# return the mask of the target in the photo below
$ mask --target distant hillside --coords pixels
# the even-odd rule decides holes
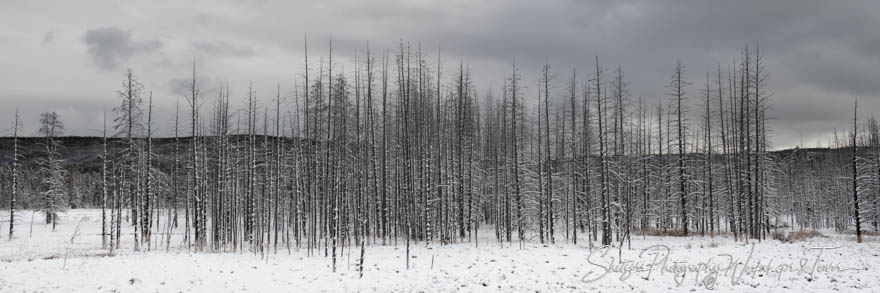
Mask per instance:
[[[61,137],[60,140],[64,148],[62,152],[67,167],[71,167],[81,173],[99,172],[101,167],[102,137]],[[25,168],[35,166],[34,161],[42,155],[44,138],[34,137],[19,137],[20,148],[23,152],[23,162]],[[849,152],[849,148],[834,149],[824,148],[806,148],[804,149],[784,149],[771,152],[783,158],[790,156],[796,151],[800,153],[815,157],[825,157],[830,154],[845,155]],[[173,146],[174,138],[153,138],[154,151],[159,155],[159,166],[166,166],[173,161]],[[0,137],[0,167],[10,164],[12,156],[13,139],[9,137]],[[108,151],[112,153],[114,149],[120,148],[120,138],[108,138]],[[181,137],[179,148],[186,149],[189,143],[189,137]],[[233,136],[233,140],[245,138],[243,136]]]
[[[63,147],[62,154],[65,166],[76,170],[80,173],[100,172],[102,162],[100,156],[103,151],[103,139],[99,137],[61,137],[56,140],[60,140]],[[45,138],[37,137],[19,137],[19,144],[22,155],[24,168],[36,167],[36,159],[44,155],[43,151]],[[153,138],[153,149],[159,158],[158,164],[160,168],[170,165],[173,161],[174,138]],[[4,168],[12,161],[13,137],[0,137],[0,168]],[[113,151],[118,150],[121,146],[121,139],[115,138],[108,138],[108,152],[112,155]],[[189,147],[189,137],[181,137],[179,146],[183,151]],[[231,140],[244,139],[246,136],[232,136]],[[289,143],[291,139],[284,139]],[[264,136],[258,136],[260,140]],[[185,156],[187,152],[180,155]]]
[[[103,151],[102,137],[61,137],[57,138],[63,147],[62,154],[66,166],[77,170],[81,173],[98,172],[100,171],[102,161],[100,157]],[[31,137],[23,137],[18,140],[25,168],[35,165],[35,160],[44,155],[43,150],[45,146],[45,138]],[[0,140],[0,163],[4,164],[9,164],[12,158],[13,140],[11,137],[2,137]],[[159,138],[153,140],[153,144],[156,151],[164,161],[163,155],[168,155],[173,147],[173,138]],[[119,139],[108,139],[108,151],[111,151],[119,146]]]

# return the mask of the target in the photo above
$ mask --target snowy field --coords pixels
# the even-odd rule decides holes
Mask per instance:
[[[615,292],[681,292],[713,290],[724,292],[847,292],[880,290],[880,238],[868,235],[864,244],[856,244],[853,236],[821,231],[825,235],[792,243],[769,240],[759,243],[736,243],[728,236],[717,236],[714,242],[708,237],[653,237],[633,236],[632,248],[590,249],[584,239],[576,246],[558,238],[558,244],[545,246],[535,243],[501,245],[487,237],[493,237],[488,230],[482,232],[479,247],[472,243],[442,246],[421,244],[412,246],[410,268],[406,268],[404,244],[366,247],[363,277],[359,278],[357,260],[361,249],[354,247],[345,249],[338,261],[337,273],[332,272],[331,259],[322,255],[309,257],[305,250],[283,249],[266,257],[252,253],[192,253],[181,250],[179,235],[172,237],[172,250],[132,251],[131,235],[123,237],[123,248],[111,257],[101,247],[99,210],[71,210],[62,214],[56,231],[43,224],[41,214],[35,214],[32,235],[30,229],[32,211],[22,211],[18,215],[15,238],[7,241],[8,222],[2,222],[3,231],[0,243],[0,292],[357,292],[389,291],[422,292],[584,292],[588,291]]]

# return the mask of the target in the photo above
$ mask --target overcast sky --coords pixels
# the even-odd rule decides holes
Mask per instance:
[[[279,83],[284,93],[292,92],[294,79],[302,72],[303,36],[308,34],[310,56],[324,55],[331,36],[342,67],[350,72],[350,59],[369,42],[374,51],[393,49],[400,39],[420,43],[426,52],[435,57],[439,47],[445,69],[450,70],[461,60],[470,66],[479,90],[499,89],[514,59],[520,67],[528,97],[533,97],[539,67],[547,58],[558,73],[556,94],[561,99],[565,80],[573,67],[586,72],[596,54],[606,68],[624,67],[632,96],[654,104],[664,97],[675,59],[681,59],[688,70],[691,103],[696,105],[705,74],[720,62],[726,68],[746,45],[759,44],[769,75],[768,89],[772,96],[772,141],[777,149],[799,145],[802,136],[805,145],[826,144],[835,127],[843,132],[850,127],[852,102],[858,98],[863,119],[880,111],[880,1],[586,1],[564,0],[530,1],[516,0],[374,1],[0,1],[0,129],[0,135],[10,135],[6,121],[11,121],[16,106],[20,107],[26,135],[36,135],[38,114],[47,111],[58,111],[69,135],[100,135],[103,110],[109,112],[119,102],[116,94],[126,68],[131,68],[153,94],[160,136],[171,134],[175,103],[183,98],[181,83],[189,77],[193,60],[197,61],[203,86],[210,89],[228,81],[233,99],[244,97],[248,83],[252,80],[260,98],[268,102]]]

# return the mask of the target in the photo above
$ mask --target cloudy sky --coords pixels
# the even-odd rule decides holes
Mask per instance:
[[[10,135],[5,121],[11,121],[16,107],[21,109],[26,135],[36,135],[38,114],[57,110],[71,135],[100,135],[103,113],[119,103],[116,94],[126,68],[132,68],[153,94],[160,129],[173,125],[174,106],[183,96],[181,83],[187,79],[195,59],[205,88],[229,82],[233,98],[244,97],[248,83],[252,80],[259,95],[268,101],[279,83],[284,93],[292,92],[294,79],[302,72],[303,36],[308,35],[310,56],[325,55],[330,38],[345,70],[357,50],[363,50],[368,41],[373,50],[392,49],[401,38],[419,44],[434,57],[439,47],[444,65],[450,69],[462,60],[470,66],[480,91],[499,88],[513,61],[519,64],[528,95],[532,97],[540,65],[547,59],[558,73],[556,93],[562,97],[562,85],[573,67],[586,71],[597,54],[605,67],[623,66],[633,95],[655,105],[664,95],[675,59],[681,59],[689,71],[691,102],[695,104],[706,73],[720,63],[726,68],[746,45],[759,44],[769,72],[768,90],[772,93],[772,141],[778,149],[799,144],[802,138],[805,145],[826,144],[834,129],[847,130],[853,101],[858,98],[863,118],[880,112],[880,6],[880,1],[593,1],[557,0],[535,1],[514,0],[242,1],[26,1],[0,0],[0,122],[0,135]]]

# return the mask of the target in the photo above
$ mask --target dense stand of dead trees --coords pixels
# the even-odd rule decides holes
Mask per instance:
[[[699,94],[701,119],[689,120],[688,75],[681,61],[675,61],[665,99],[654,108],[631,96],[622,66],[608,73],[597,57],[585,76],[572,69],[566,91],[554,92],[555,75],[548,62],[540,68],[536,100],[529,102],[516,63],[501,88],[501,98],[491,91],[480,94],[465,64],[443,71],[441,56],[431,56],[403,41],[394,53],[363,50],[347,73],[334,59],[332,45],[327,56],[316,62],[306,53],[303,71],[290,95],[258,93],[250,85],[241,108],[234,107],[228,85],[219,86],[218,97],[204,97],[195,63],[184,100],[189,123],[181,124],[179,104],[176,115],[171,163],[161,164],[153,145],[152,96],[129,69],[118,93],[121,103],[114,111],[112,144],[108,142],[105,124],[99,204],[102,209],[102,242],[111,252],[119,247],[123,222],[131,227],[134,250],[172,246],[171,235],[182,235],[177,242],[195,251],[247,251],[267,256],[281,249],[301,249],[333,258],[352,246],[375,244],[400,244],[425,243],[441,243],[493,241],[501,245],[528,241],[555,242],[559,236],[574,243],[600,241],[604,246],[631,240],[631,235],[652,230],[684,235],[729,232],[737,239],[765,239],[772,229],[796,226],[802,229],[833,228],[843,231],[855,226],[860,236],[863,223],[877,231],[880,188],[880,136],[873,117],[859,133],[856,119],[850,141],[851,158],[824,156],[807,148],[774,153],[768,139],[768,109],[767,76],[758,47],[747,47],[725,71],[720,64],[706,74],[705,88]],[[15,204],[20,195],[17,163],[12,165],[10,238],[13,232]],[[53,152],[52,133],[46,132],[48,153]],[[495,235],[479,235],[482,226],[490,226]],[[835,175],[850,171],[851,184]]]

